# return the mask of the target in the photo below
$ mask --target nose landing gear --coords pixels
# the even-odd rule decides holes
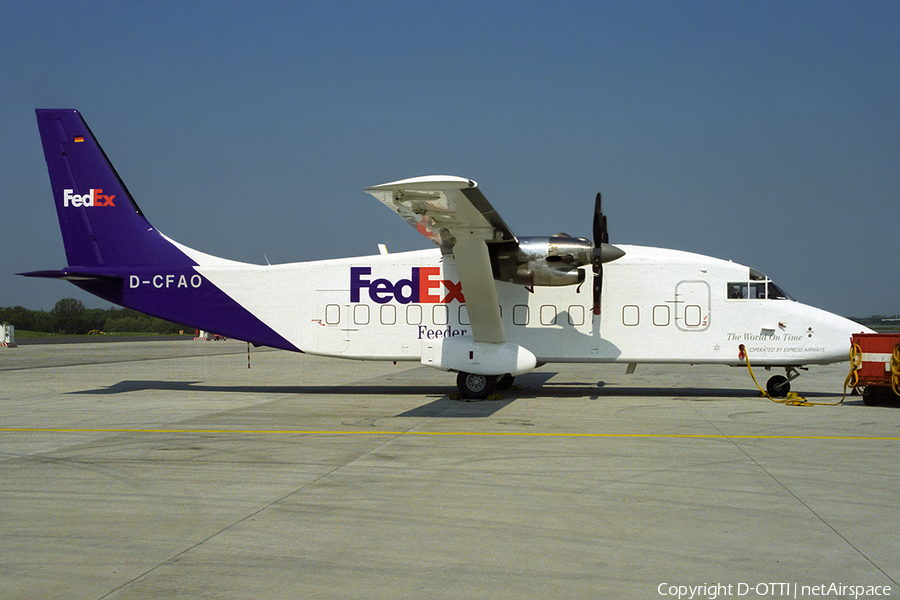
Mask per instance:
[[[802,367],[791,367],[785,367],[785,376],[779,375],[775,375],[769,378],[766,385],[766,389],[769,396],[783,398],[787,397],[791,387],[789,382],[800,376],[799,369],[807,370]]]

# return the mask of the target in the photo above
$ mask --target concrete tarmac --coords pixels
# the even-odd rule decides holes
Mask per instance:
[[[900,596],[900,519],[897,466],[900,449],[900,412],[894,407],[865,407],[857,396],[838,406],[785,406],[760,397],[745,368],[642,365],[630,376],[623,365],[548,365],[522,377],[501,398],[476,403],[453,400],[455,376],[410,363],[365,363],[254,349],[249,370],[245,343],[157,341],[24,346],[0,351],[0,597],[7,599],[304,598],[678,598],[729,598],[867,598]],[[813,402],[838,402],[848,364],[812,368],[793,387]]]

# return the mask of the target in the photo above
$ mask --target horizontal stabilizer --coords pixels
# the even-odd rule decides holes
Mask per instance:
[[[120,281],[124,278],[119,275],[99,274],[66,269],[68,270],[47,270],[19,273],[17,275],[37,278],[58,279],[70,281],[95,282],[111,282]]]

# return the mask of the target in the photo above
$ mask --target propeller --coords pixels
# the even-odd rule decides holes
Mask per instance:
[[[603,274],[603,263],[614,261],[626,253],[619,248],[609,244],[609,239],[606,216],[602,214],[602,206],[601,193],[596,194],[593,223],[593,231],[594,247],[592,253],[592,266],[594,275],[593,282],[593,313],[599,316],[601,312],[601,298]]]

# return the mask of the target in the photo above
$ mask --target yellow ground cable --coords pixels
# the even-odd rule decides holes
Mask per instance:
[[[897,344],[894,349],[891,357],[890,370],[891,375],[890,378],[891,388],[895,394],[900,395],[900,376],[900,344]]]
[[[859,379],[858,374],[862,361],[862,354],[860,346],[857,344],[851,344],[850,355],[851,369],[845,381],[844,387],[856,388],[859,384]]]
[[[836,406],[842,404],[846,395],[847,381],[849,381],[849,376],[845,381],[844,394],[838,402],[834,403],[811,402],[794,392],[789,392],[784,399],[777,399],[768,394],[768,392],[762,388],[755,377],[750,363],[748,351],[742,343],[739,347],[741,351],[751,377],[763,396],[767,397],[774,402],[792,406]]]

